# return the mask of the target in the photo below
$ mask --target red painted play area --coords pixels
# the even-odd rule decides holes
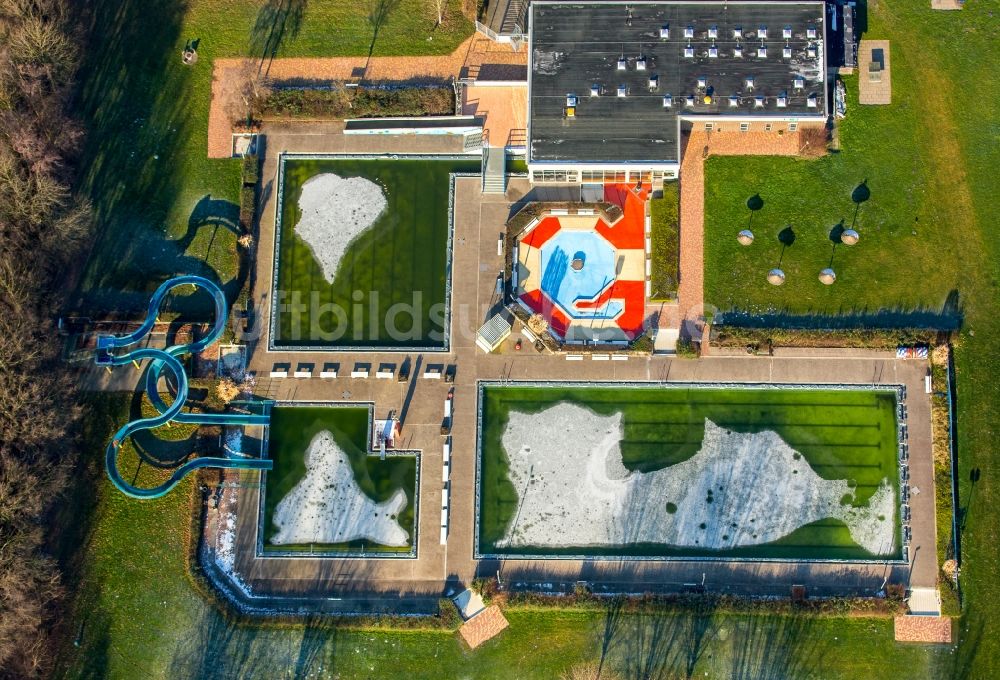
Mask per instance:
[[[623,215],[614,225],[610,225],[600,217],[594,229],[617,250],[642,250],[645,246],[645,205],[649,191],[648,187],[638,187],[619,184],[610,184],[604,186],[604,200],[622,207]],[[630,340],[642,333],[645,307],[645,280],[618,278],[596,299],[577,303],[581,308],[598,308],[612,298],[622,301],[624,308],[614,320]],[[571,323],[581,323],[571,319],[539,288],[522,294],[521,299],[529,308],[545,317],[553,331],[564,338]],[[538,225],[522,240],[522,244],[538,249],[562,229],[558,216],[549,216],[542,219]]]

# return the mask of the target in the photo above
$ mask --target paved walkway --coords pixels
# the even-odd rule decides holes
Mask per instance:
[[[527,49],[515,53],[509,45],[500,45],[477,33],[467,39],[449,55],[416,57],[409,56],[391,57],[281,58],[272,60],[266,67],[266,76],[275,83],[302,81],[317,83],[373,81],[381,82],[444,83],[470,74],[475,75],[483,65],[502,66],[506,65],[527,66]],[[241,67],[246,60],[237,58],[215,59],[213,67],[212,100],[209,113],[208,136],[208,158],[227,158],[231,156],[232,126],[227,110],[235,99]]]
[[[801,142],[799,133],[756,132],[700,131],[690,131],[684,148],[680,177],[680,269],[678,297],[680,320],[697,320],[703,315],[706,302],[704,294],[704,161],[710,155],[799,155]]]

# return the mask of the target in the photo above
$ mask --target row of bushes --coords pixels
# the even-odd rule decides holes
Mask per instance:
[[[269,91],[258,105],[259,115],[263,118],[304,118],[333,119],[396,116],[454,115],[455,111],[455,94],[451,87],[439,87],[371,88],[366,87],[348,88],[336,86],[331,89],[276,89]]]
[[[260,161],[257,155],[248,155],[243,158],[242,165],[242,183],[240,197],[240,223],[245,233],[251,233],[256,211],[256,188],[260,173]]]
[[[677,183],[664,184],[662,198],[655,198],[650,201],[651,223],[651,300],[676,300],[679,280],[679,202]]]
[[[794,601],[789,598],[758,598],[711,594],[652,594],[607,596],[594,594],[581,585],[571,593],[555,595],[530,591],[498,591],[494,579],[477,579],[472,588],[481,594],[487,603],[494,603],[508,609],[529,609],[550,608],[604,611],[612,604],[623,613],[632,614],[660,613],[713,612],[736,614],[776,614],[803,613],[834,616],[853,615],[887,616],[902,613],[906,607],[904,600],[906,587],[901,584],[888,583],[885,598],[855,597],[816,598]]]
[[[933,463],[935,483],[935,507],[939,590],[942,602],[942,614],[954,616],[960,615],[961,607],[957,586],[957,561],[954,549],[953,519],[955,511],[952,500],[952,483],[951,417],[948,394],[951,388],[948,379],[948,364],[950,360],[950,350],[947,344],[934,349],[931,356],[932,364],[932,386],[933,390],[931,410]]]
[[[887,351],[895,350],[899,346],[928,345],[948,341],[948,334],[935,331],[912,329],[887,330],[879,329],[832,329],[828,330],[794,329],[758,329],[717,325],[712,327],[712,346],[728,348],[742,348],[749,347],[766,352],[775,347],[860,348]]]

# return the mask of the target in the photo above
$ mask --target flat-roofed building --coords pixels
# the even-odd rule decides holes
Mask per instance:
[[[528,167],[533,182],[654,182],[677,176],[680,166],[683,130],[694,126],[743,132],[796,130],[799,125],[824,125],[828,116],[825,46],[825,3],[788,1],[702,2],[578,2],[534,0],[529,7],[529,102],[527,144]]]

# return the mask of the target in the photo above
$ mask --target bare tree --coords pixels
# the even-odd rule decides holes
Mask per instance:
[[[245,59],[238,65],[235,80],[235,86],[226,104],[226,112],[232,122],[251,125],[258,115],[271,90],[268,80],[254,60],[250,59]]]
[[[429,0],[432,8],[436,14],[436,20],[435,27],[441,26],[444,20],[444,14],[449,0]]]

